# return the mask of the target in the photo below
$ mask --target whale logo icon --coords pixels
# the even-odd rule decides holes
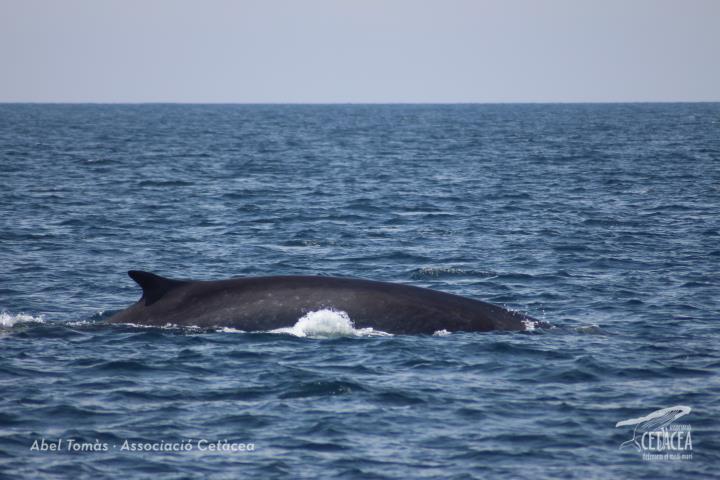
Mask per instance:
[[[642,449],[639,439],[645,433],[664,430],[679,418],[691,412],[691,407],[678,405],[657,410],[645,416],[637,418],[633,418],[617,422],[615,427],[634,426],[633,435],[631,439],[622,443],[619,448],[622,449],[634,445],[640,452]]]

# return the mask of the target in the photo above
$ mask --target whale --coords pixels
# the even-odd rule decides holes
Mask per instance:
[[[325,310],[345,312],[356,328],[368,328],[392,334],[431,334],[442,331],[455,332],[520,331],[547,325],[528,315],[478,300],[436,290],[411,285],[354,278],[323,276],[282,276],[242,277],[213,281],[170,279],[148,272],[132,270],[127,273],[142,289],[142,296],[136,303],[112,315],[107,322],[157,326],[167,325],[208,328],[229,327],[248,332],[269,331],[293,326],[301,318],[311,312]]]

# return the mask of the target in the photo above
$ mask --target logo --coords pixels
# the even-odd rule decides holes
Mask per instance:
[[[637,451],[642,453],[643,460],[692,460],[692,439],[691,428],[689,424],[674,424],[675,421],[691,412],[691,407],[685,406],[673,406],[652,412],[645,416],[616,422],[616,428],[628,426],[633,427],[632,438],[622,443],[619,448],[623,449],[634,447]]]

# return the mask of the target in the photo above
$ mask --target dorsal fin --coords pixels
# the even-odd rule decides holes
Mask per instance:
[[[143,294],[140,300],[144,300],[147,307],[164,296],[169,291],[188,282],[165,278],[148,272],[131,270],[127,274],[143,289]]]

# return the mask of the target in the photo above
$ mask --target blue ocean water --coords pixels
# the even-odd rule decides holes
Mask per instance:
[[[720,466],[720,331],[720,104],[496,105],[0,105],[0,478],[168,478],[712,478]],[[106,317],[139,299],[140,291],[125,274],[131,268],[182,278],[217,279],[235,276],[302,274],[351,276],[430,287],[518,309],[552,324],[554,328],[515,333],[456,333],[432,336],[378,336],[327,325],[308,331],[250,333],[105,324]],[[618,448],[633,435],[632,427],[615,427],[616,423],[677,404],[693,410],[677,422],[692,428],[692,459],[645,459],[638,450]],[[162,449],[166,443],[192,447],[181,451],[134,451],[122,448],[125,443]],[[104,446],[103,451],[74,451],[68,441]],[[38,445],[62,442],[56,452],[31,448]],[[220,452],[200,447],[221,442]]]

